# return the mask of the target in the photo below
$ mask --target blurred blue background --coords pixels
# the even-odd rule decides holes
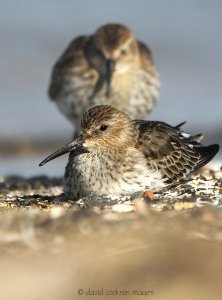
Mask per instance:
[[[128,25],[139,39],[147,43],[153,51],[155,61],[160,72],[162,85],[159,102],[154,112],[150,115],[150,119],[156,119],[165,121],[174,125],[184,120],[188,122],[185,128],[193,133],[201,131],[207,134],[206,142],[222,142],[222,136],[222,16],[222,1],[192,0],[183,1],[177,0],[160,1],[138,0],[96,0],[90,1],[84,0],[64,1],[52,0],[24,1],[6,1],[0,0],[0,52],[1,56],[0,65],[0,139],[24,139],[62,136],[65,140],[69,141],[73,131],[72,126],[58,111],[54,104],[47,97],[47,89],[52,66],[68,44],[73,38],[81,34],[89,34],[95,31],[100,25],[110,22],[116,22]],[[16,170],[1,167],[3,173]],[[63,167],[59,174],[64,171]]]

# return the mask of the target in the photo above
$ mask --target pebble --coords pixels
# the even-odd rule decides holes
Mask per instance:
[[[112,207],[112,211],[120,213],[125,213],[134,211],[134,207],[132,205],[126,204],[114,204]]]
[[[64,208],[60,206],[55,206],[57,207],[52,207],[50,211],[50,216],[52,219],[56,219],[59,218],[65,214],[65,210]]]
[[[145,202],[143,198],[137,198],[139,199],[135,199],[134,202],[135,209],[136,213],[142,216],[147,216],[149,213],[150,212],[148,204]]]
[[[180,211],[181,210],[193,208],[195,205],[194,203],[190,202],[178,202],[174,204],[174,208],[176,211]]]

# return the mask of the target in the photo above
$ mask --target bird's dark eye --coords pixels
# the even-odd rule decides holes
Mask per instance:
[[[122,49],[121,51],[121,55],[123,55],[123,56],[127,54],[127,50],[126,49]]]
[[[102,126],[98,129],[101,131],[106,131],[108,127],[108,125],[100,125]]]

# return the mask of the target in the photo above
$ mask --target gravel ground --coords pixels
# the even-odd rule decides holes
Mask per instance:
[[[92,297],[102,299],[112,298],[119,299],[142,299],[149,296],[153,299],[208,299],[212,297],[219,300],[221,293],[220,277],[222,270],[221,256],[222,246],[222,169],[215,172],[205,168],[201,174],[194,175],[191,179],[164,192],[156,194],[152,200],[141,195],[120,198],[112,197],[83,198],[76,202],[66,198],[61,189],[62,178],[40,177],[30,178],[14,177],[0,178],[0,266],[2,275],[0,299],[79,299]]]
[[[19,208],[28,209],[37,208],[42,211],[51,212],[55,209],[71,208],[77,210],[84,208],[88,208],[94,210],[100,209],[104,214],[110,211],[119,213],[128,212],[137,212],[137,203],[139,199],[143,205],[144,210],[149,209],[156,211],[175,210],[177,211],[207,205],[220,207],[222,204],[222,168],[216,172],[209,169],[204,169],[200,174],[194,175],[188,180],[167,190],[154,194],[154,200],[137,193],[131,197],[126,196],[124,197],[109,196],[105,197],[86,197],[76,201],[69,199],[63,194],[62,187],[62,178],[50,178],[42,176],[40,177],[27,178],[11,176],[13,177],[0,178],[0,208],[4,210]]]

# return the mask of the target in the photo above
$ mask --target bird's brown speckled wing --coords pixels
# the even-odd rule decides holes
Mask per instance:
[[[64,75],[69,73],[73,71],[74,68],[79,66],[82,65],[82,61],[85,61],[83,49],[86,42],[88,38],[84,36],[80,36],[72,41],[56,63],[53,68],[51,76],[51,80],[48,92],[49,96],[52,100],[56,100],[58,95],[59,95],[64,85],[65,76]]]
[[[138,42],[139,52],[140,52],[141,66],[145,68],[150,67],[150,65],[154,65],[152,52],[151,51],[147,45],[139,41],[136,42]]]
[[[149,61],[153,62],[151,61],[153,61],[152,53],[148,46],[142,42],[141,41],[137,41],[138,43],[139,50],[141,54],[144,59],[144,60]]]
[[[147,84],[152,86],[155,82],[158,91],[160,86],[159,73],[155,66],[151,50],[148,47],[148,46],[143,43],[139,41],[138,40],[138,44],[140,55],[140,68],[145,71],[145,74],[149,74]]]
[[[143,151],[145,157],[146,157],[149,168],[160,171],[168,184],[178,181],[205,164],[218,152],[218,145],[213,145],[206,147],[203,146],[199,143],[200,135],[194,137],[180,130],[183,123],[175,127],[173,127],[163,122],[149,121],[134,121],[139,131],[138,141],[136,147]]]

